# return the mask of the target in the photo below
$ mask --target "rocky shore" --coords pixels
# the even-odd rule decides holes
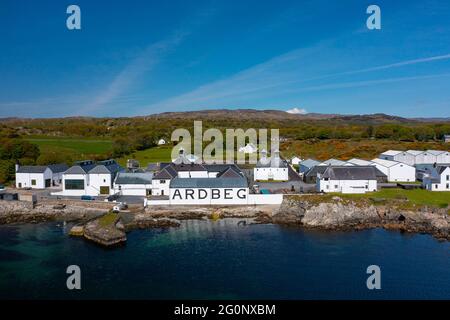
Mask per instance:
[[[235,206],[207,207],[187,206],[139,208],[130,213],[123,213],[113,216],[105,224],[105,216],[112,204],[104,203],[69,203],[62,205],[53,203],[43,203],[33,206],[29,203],[16,201],[12,202],[0,201],[0,224],[11,223],[36,223],[46,221],[74,221],[79,222],[73,232],[74,235],[79,235],[105,246],[115,245],[126,241],[126,233],[134,229],[179,227],[181,220],[203,219],[240,218],[253,218],[254,223],[272,223],[282,225],[328,230],[357,230],[371,228],[383,228],[405,232],[426,233],[443,240],[450,240],[450,217],[448,208],[440,208],[422,207],[413,209],[393,204],[372,203],[366,200],[351,200],[333,197],[293,195],[284,197],[283,203],[279,206],[266,205],[262,206]]]
[[[350,201],[335,197],[326,202],[319,202],[317,199],[299,196],[286,196],[278,211],[272,216],[266,215],[258,218],[259,221],[265,223],[274,223],[284,225],[299,226],[310,228],[329,230],[355,230],[380,227],[385,229],[398,230],[403,232],[424,233],[430,234],[439,239],[446,240],[450,240],[450,217],[448,208],[436,208],[422,207],[414,209],[401,208],[401,206],[393,205],[376,205],[366,201]]]

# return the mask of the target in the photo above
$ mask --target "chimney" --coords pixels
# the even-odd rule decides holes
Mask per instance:
[[[16,162],[15,167],[15,172],[17,172],[20,166],[18,162]]]

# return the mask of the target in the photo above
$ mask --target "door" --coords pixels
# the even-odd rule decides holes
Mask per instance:
[[[109,194],[110,192],[109,193],[110,189],[109,186],[101,186],[100,189],[100,194],[105,195]]]
[[[46,179],[45,182],[45,188],[49,188],[51,185],[51,179]]]

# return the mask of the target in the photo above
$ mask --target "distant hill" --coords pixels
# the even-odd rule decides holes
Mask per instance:
[[[182,112],[166,112],[143,117],[148,120],[153,119],[169,119],[200,120],[223,119],[242,121],[250,121],[254,120],[261,121],[273,120],[278,121],[284,121],[295,120],[299,121],[306,120],[332,120],[340,122],[359,123],[371,123],[375,124],[390,123],[432,122],[449,122],[450,118],[406,118],[379,113],[375,114],[357,115],[323,114],[318,113],[294,114],[279,110],[235,109],[237,110],[223,109],[217,109],[213,110],[206,110]]]

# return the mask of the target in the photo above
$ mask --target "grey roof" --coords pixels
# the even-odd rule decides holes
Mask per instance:
[[[316,177],[317,175],[317,173],[323,174],[326,170],[329,167],[327,166],[318,166],[318,165],[313,167],[308,171],[306,172],[305,176],[308,177]]]
[[[243,174],[232,167],[229,167],[218,173],[217,177],[221,177],[232,178],[237,177],[235,178],[242,177],[243,177]]]
[[[44,173],[45,171],[48,167],[46,166],[20,166],[17,171],[17,173]]]
[[[184,171],[206,171],[206,169],[203,165],[199,164],[192,163],[186,164],[182,163],[184,164],[173,164],[172,166],[177,172]]]
[[[64,174],[85,174],[87,173],[82,167],[78,165],[74,165],[64,172]]]
[[[149,163],[147,166],[146,171],[156,171],[160,170],[160,164],[158,163]]]
[[[328,178],[332,180],[376,180],[377,177],[375,169],[373,166],[329,166],[325,171],[322,176],[324,178]]]
[[[248,188],[247,180],[243,177],[237,178],[224,178],[226,177],[218,178],[179,178],[177,177],[172,180],[170,184],[170,188]]]
[[[111,173],[109,169],[106,166],[102,165],[98,165],[93,168],[94,169],[89,170],[89,173],[96,174],[109,174]]]
[[[170,166],[166,166],[166,167],[154,175],[153,179],[172,179],[176,177],[177,176],[177,172]]]
[[[64,172],[69,168],[66,163],[61,163],[59,164],[54,164],[48,165],[48,166],[53,173],[59,173]]]
[[[117,184],[151,184],[152,182],[153,174],[149,172],[140,173],[134,172],[119,172],[115,180],[116,185]]]
[[[311,168],[319,164],[320,164],[320,162],[312,159],[307,159],[302,161],[298,164],[301,165],[302,165],[306,167]]]

